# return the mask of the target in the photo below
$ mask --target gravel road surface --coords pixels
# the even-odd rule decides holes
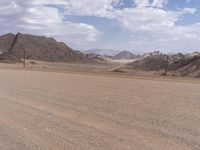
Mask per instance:
[[[80,74],[17,70],[0,70],[0,150],[7,150],[79,150],[200,150],[200,83],[179,82],[138,79],[131,79]]]

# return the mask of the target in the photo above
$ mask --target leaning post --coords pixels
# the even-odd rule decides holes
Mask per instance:
[[[168,72],[168,68],[169,60],[169,56],[167,55],[166,65],[165,70],[165,76],[167,76]]]
[[[23,68],[26,68],[26,52],[24,48],[23,59]]]

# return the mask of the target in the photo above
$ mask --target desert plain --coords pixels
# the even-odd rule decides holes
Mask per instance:
[[[67,72],[37,70],[13,68],[8,69],[1,67],[0,74],[0,149],[15,150],[33,150],[37,149],[46,150],[139,150],[196,150],[200,149],[200,84],[199,80],[189,79],[181,79],[181,80],[162,78],[150,78],[124,77],[122,76],[90,73],[67,71]]]

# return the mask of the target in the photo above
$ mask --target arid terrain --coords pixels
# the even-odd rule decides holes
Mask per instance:
[[[111,56],[102,54],[100,49],[100,51],[96,50],[90,52],[77,50],[70,48],[67,44],[58,41],[51,37],[41,36],[19,33],[16,34],[10,33],[0,36],[0,66],[4,65],[19,67],[21,63],[25,60],[29,63],[31,68],[36,66],[41,68],[68,70],[68,71],[75,70],[87,72],[89,71],[96,72],[117,73],[133,75],[158,76],[164,76],[187,77],[200,78],[200,52],[196,51],[191,53],[183,54],[184,53],[167,54],[157,51],[146,53],[140,55],[134,54],[128,51],[121,51],[116,54]]]
[[[0,0],[0,114],[0,150],[200,150],[200,0]]]
[[[107,76],[85,74],[33,71],[28,70],[0,69],[0,149],[19,150],[35,149],[58,150],[66,149],[67,150],[150,150],[200,150],[200,82],[197,80],[188,80],[184,82],[173,80],[156,79],[152,80],[148,79],[135,79]]]

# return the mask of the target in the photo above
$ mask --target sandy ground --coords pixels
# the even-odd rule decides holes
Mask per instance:
[[[134,79],[79,74],[16,70],[0,70],[0,71],[0,149],[4,150],[25,150],[29,149],[33,150],[37,149],[54,150],[60,150],[64,149],[69,150],[200,150],[200,86],[199,82],[179,82],[152,80]]]
[[[58,62],[47,62],[31,60],[27,60],[29,61],[26,61],[26,70],[37,71],[57,72],[81,74],[91,74],[97,76],[103,76],[101,75],[127,78],[142,79],[159,80],[163,79],[165,81],[166,77],[160,75],[162,71],[161,72],[149,71],[148,72],[144,71],[129,71],[125,72],[117,71],[113,71],[123,65],[118,63],[104,64],[98,63],[100,64],[90,64],[74,63],[70,63],[62,62],[64,63]],[[13,70],[24,70],[23,65],[22,63],[12,63],[14,64],[8,63],[0,63],[0,69]],[[197,82],[197,80],[200,84],[200,78],[184,77],[167,76],[168,81],[169,80],[176,81],[182,81],[187,82],[185,81],[193,82],[191,81]],[[36,64],[31,64],[30,62],[34,62]]]

